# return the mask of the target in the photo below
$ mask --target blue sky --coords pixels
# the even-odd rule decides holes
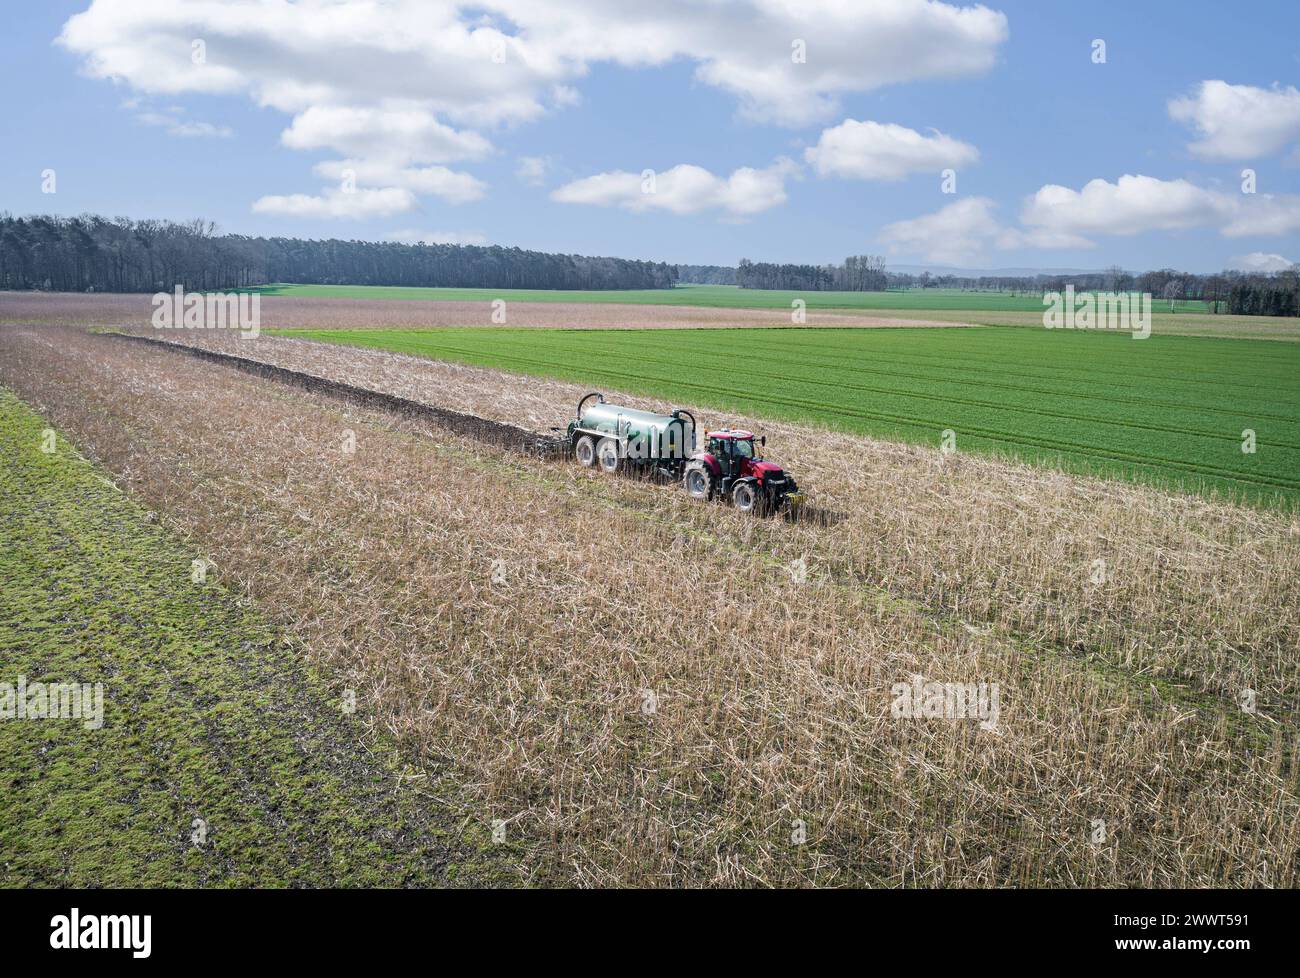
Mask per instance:
[[[181,3],[101,1],[56,44],[82,3],[6,4],[0,73],[11,96],[0,120],[0,207],[12,212],[208,218],[235,233],[376,239],[402,234],[681,262],[733,264],[739,259],[827,262],[855,253],[885,253],[891,263],[1005,267],[1176,267],[1198,271],[1300,260],[1300,20],[1293,2],[991,3],[987,8],[906,0],[827,5],[800,22],[757,0],[694,8],[678,0],[647,6],[628,21],[630,5],[590,0],[551,3],[354,5],[349,18],[321,4],[301,15],[278,4],[226,20]],[[940,170],[956,161],[956,194],[942,193]],[[202,73],[194,74],[190,38],[204,38]],[[807,62],[791,63],[791,38],[806,38]],[[1241,193],[1244,168],[1256,172],[1256,194]],[[45,169],[56,171],[56,193],[41,193]],[[1094,38],[1106,41],[1105,64],[1092,61]],[[480,58],[498,39],[501,63]],[[350,170],[352,194],[337,196]],[[650,196],[641,177],[656,171]]]

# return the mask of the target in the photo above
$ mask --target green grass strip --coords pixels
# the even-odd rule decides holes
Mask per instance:
[[[368,886],[500,884],[515,878],[504,866],[509,854],[486,843],[486,825],[464,834],[464,816],[404,781],[397,750],[366,733],[363,709],[345,714],[338,697],[272,629],[219,584],[219,572],[196,584],[191,561],[206,556],[186,545],[120,492],[13,395],[0,387],[0,682],[102,684],[103,726],[93,730],[81,719],[0,718],[0,886]]]

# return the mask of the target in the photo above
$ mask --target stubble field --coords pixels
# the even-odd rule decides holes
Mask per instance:
[[[885,307],[837,306],[825,298],[829,293],[791,294],[777,303],[760,291],[753,307],[738,303],[732,289],[730,304],[694,305],[690,288],[637,292],[637,302],[625,301],[628,292],[544,292],[503,289],[401,289],[294,285],[259,289],[263,327],[292,329],[466,327],[627,328],[791,327],[793,297],[806,301],[805,325],[817,327],[961,326],[976,325],[1042,328],[1042,304],[989,309],[949,301],[931,304],[929,294],[906,293],[906,302]],[[137,328],[148,324],[152,304],[148,295],[0,292],[0,325],[39,323]],[[1194,309],[1171,314],[1157,303],[1152,316],[1155,334],[1300,341],[1300,319],[1215,315]],[[506,302],[505,323],[501,323],[499,302]]]
[[[422,301],[395,301],[383,297],[384,289],[358,290],[356,296],[262,294],[259,299],[262,327],[268,329],[465,327],[493,327],[501,324],[492,298],[445,299],[436,295]],[[600,302],[563,302],[516,298],[514,290],[501,293],[509,298],[507,321],[515,327],[568,328],[696,328],[746,326],[789,326],[791,309],[742,309]],[[79,326],[148,327],[152,311],[151,296],[138,294],[0,293],[0,325],[42,324]],[[829,326],[961,326],[967,324],[948,315],[936,318],[921,314],[900,318],[894,313],[865,313],[831,309],[810,311],[806,317],[809,324]]]
[[[526,881],[663,885],[1295,885],[1298,877],[1296,711],[1300,695],[1300,524],[1295,516],[1187,496],[736,412],[725,419],[767,431],[770,451],[811,487],[825,521],[754,521],[721,506],[694,505],[672,486],[594,476],[567,463],[542,463],[457,438],[429,425],[347,405],[173,352],[58,328],[0,329],[0,378],[177,532],[204,543],[229,583],[336,683],[358,689],[359,715],[400,743],[414,774],[458,787],[459,809],[474,826],[504,825]],[[540,428],[566,420],[582,384],[273,336],[250,343],[206,333],[174,337],[468,413]],[[891,714],[892,688],[919,675],[933,681],[999,684],[1001,714],[993,730],[968,720],[902,719]],[[637,407],[663,402],[627,394]]]

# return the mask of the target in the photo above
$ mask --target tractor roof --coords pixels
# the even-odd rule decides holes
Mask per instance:
[[[755,438],[753,433],[745,430],[740,430],[722,429],[724,430],[712,431],[707,432],[707,437],[723,439],[738,439],[742,440]]]

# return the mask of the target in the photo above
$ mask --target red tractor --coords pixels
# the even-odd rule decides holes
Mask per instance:
[[[721,430],[705,433],[705,450],[694,454],[685,466],[683,480],[686,490],[692,498],[708,500],[716,496],[730,498],[737,509],[746,512],[777,512],[784,508],[798,506],[804,499],[794,479],[786,474],[781,466],[763,460],[756,449],[754,433],[742,430]],[[766,437],[757,438],[758,446],[765,446]]]

